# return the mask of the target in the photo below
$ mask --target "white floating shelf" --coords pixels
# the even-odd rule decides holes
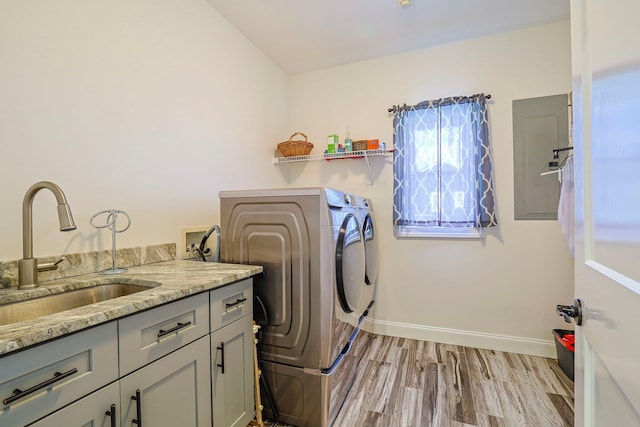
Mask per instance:
[[[394,150],[361,150],[348,152],[330,153],[314,154],[297,156],[281,157],[275,157],[272,163],[277,164],[299,162],[306,162],[324,160],[332,160],[360,158],[365,158],[381,156],[386,156],[392,154]]]
[[[365,159],[371,183],[373,186],[373,179],[371,169],[371,158],[392,155],[394,151],[393,149],[380,149],[376,150],[360,150],[348,152],[328,153],[283,157],[275,157],[272,162],[277,165],[286,163],[305,162],[319,161],[324,160],[328,161],[333,160],[356,159]]]

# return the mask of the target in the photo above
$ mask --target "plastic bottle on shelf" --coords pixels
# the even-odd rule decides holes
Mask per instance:
[[[345,147],[345,151],[350,152],[353,150],[353,142],[351,138],[350,129],[349,127],[346,128]]]
[[[328,153],[335,153],[337,150],[338,140],[338,136],[335,134],[333,134],[328,136]]]

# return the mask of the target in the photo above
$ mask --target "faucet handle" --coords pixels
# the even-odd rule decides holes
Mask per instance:
[[[57,270],[59,264],[68,259],[64,256],[63,256],[57,260],[53,262],[50,262],[39,264],[37,266],[38,273],[39,272]]]

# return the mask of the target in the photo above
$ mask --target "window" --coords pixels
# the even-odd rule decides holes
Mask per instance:
[[[494,207],[487,111],[485,94],[468,97],[458,97],[423,102],[415,106],[394,106],[394,142],[396,153],[394,160],[394,206],[393,219],[397,235],[408,236],[479,236],[482,228],[497,225]]]

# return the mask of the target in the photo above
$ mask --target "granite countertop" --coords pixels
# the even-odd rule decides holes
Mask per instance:
[[[262,266],[196,262],[189,260],[173,260],[131,267],[126,272],[118,275],[105,275],[95,273],[55,280],[41,284],[39,288],[28,290],[0,289],[0,304],[4,304],[107,283],[125,283],[149,286],[148,290],[30,320],[0,326],[0,356],[58,337],[119,318],[191,295],[211,290],[262,273]]]

